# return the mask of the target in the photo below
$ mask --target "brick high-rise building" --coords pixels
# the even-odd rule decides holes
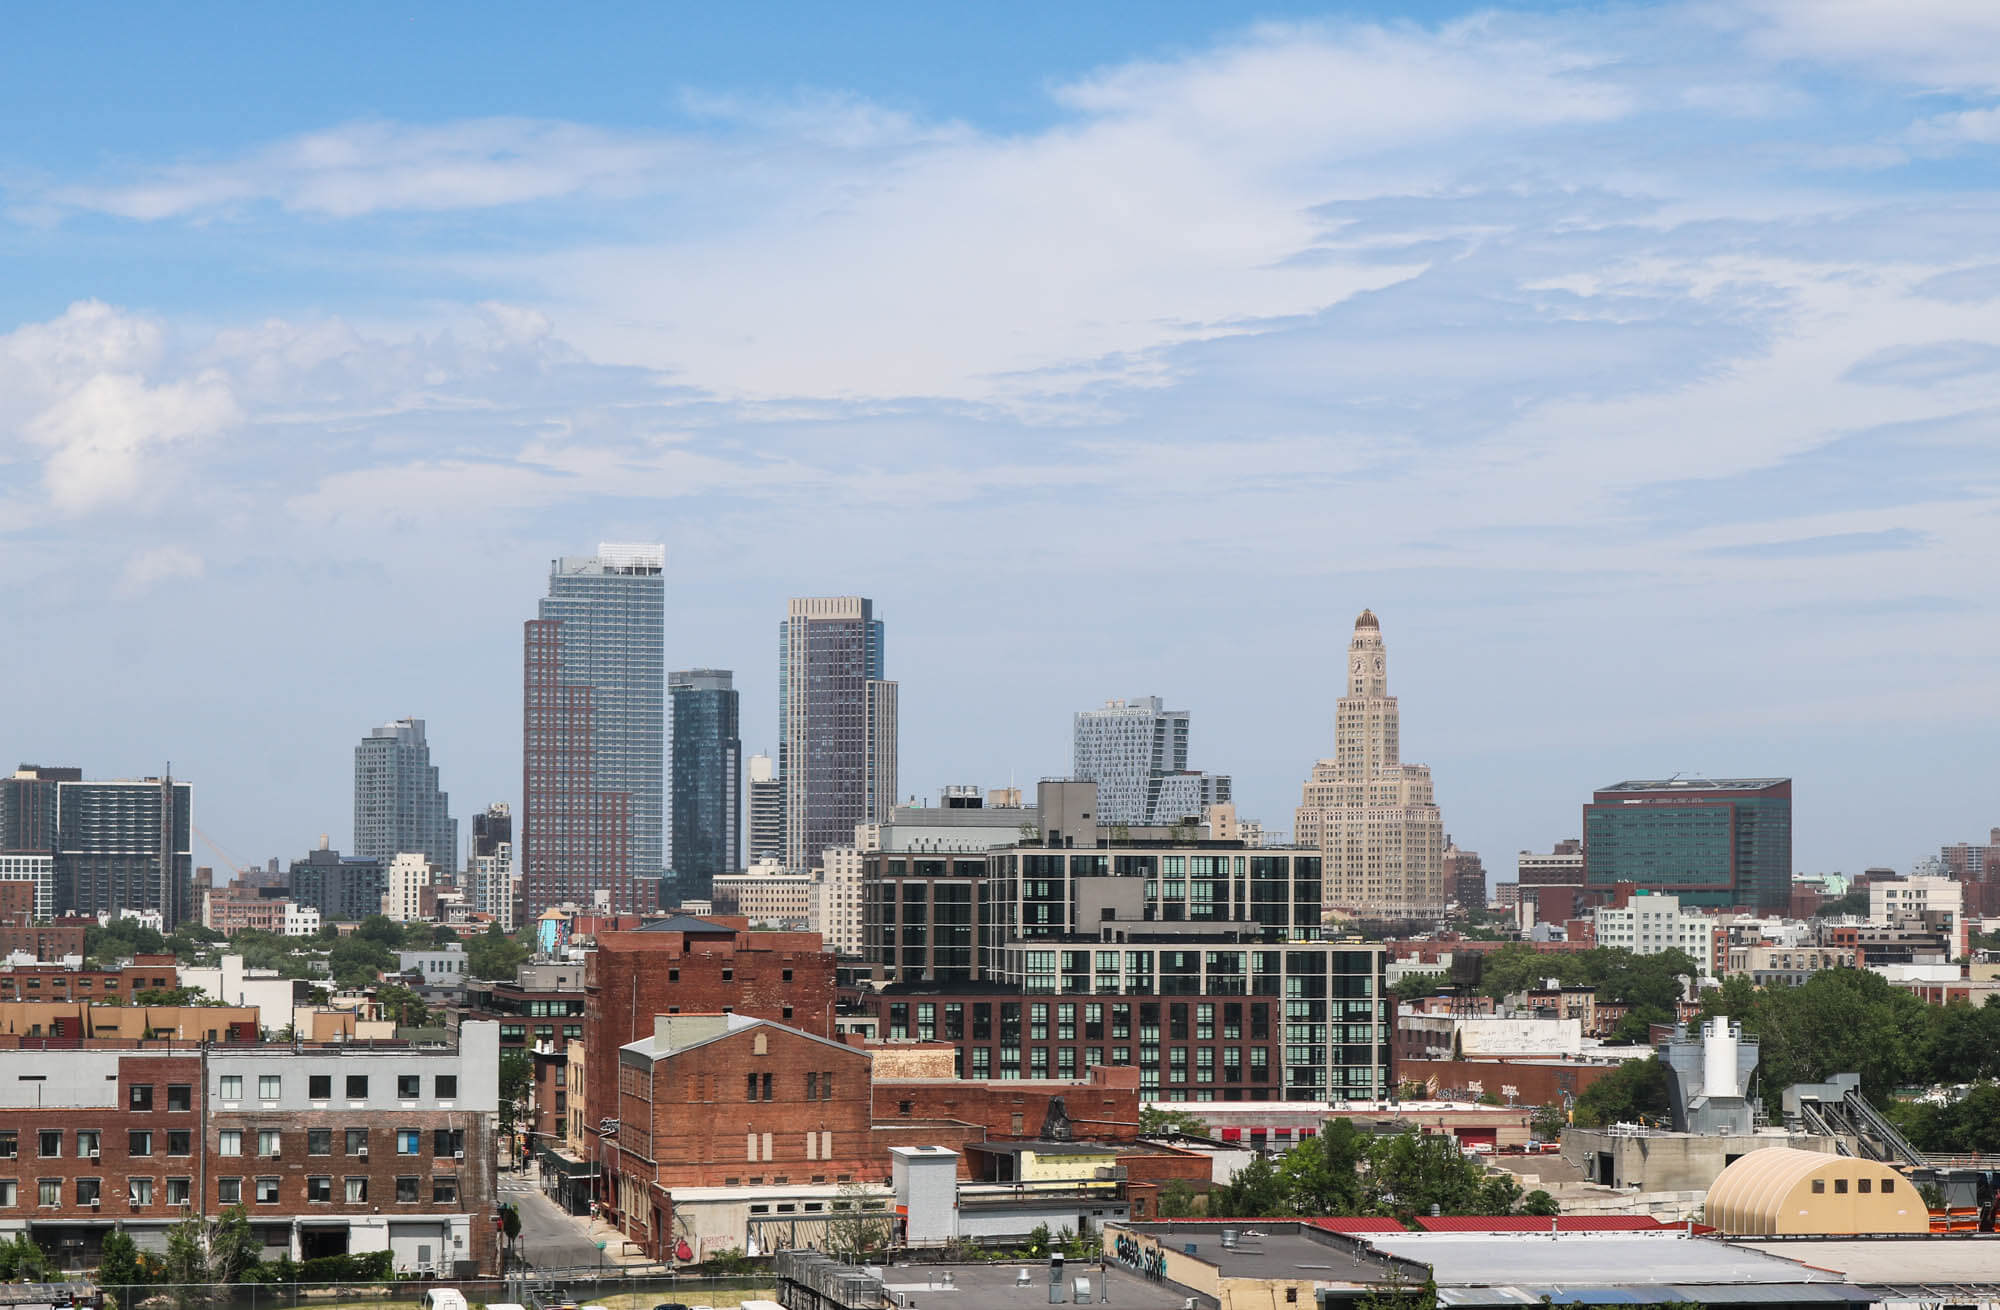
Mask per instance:
[[[896,800],[898,684],[885,678],[884,626],[867,597],[793,597],[780,630],[780,772],[785,796],[785,866],[797,870],[814,868],[824,847],[851,843],[856,824],[886,822]]]
[[[549,593],[524,631],[524,802],[519,844],[525,914],[534,918],[550,905],[569,902],[588,907],[602,900],[613,914],[654,908],[651,881],[663,874],[664,700],[664,546],[602,544],[596,557],[559,559],[550,566]]]
[[[1295,818],[1297,843],[1322,850],[1327,909],[1370,919],[1434,918],[1444,912],[1449,894],[1443,872],[1444,833],[1428,767],[1400,762],[1400,713],[1396,698],[1388,694],[1386,655],[1377,618],[1365,609],[1356,621],[1348,657],[1348,694],[1337,702],[1335,756],[1318,761],[1304,787]]]

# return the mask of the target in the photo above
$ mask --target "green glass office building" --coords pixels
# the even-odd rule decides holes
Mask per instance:
[[[1789,904],[1792,870],[1790,778],[1713,779],[1678,777],[1668,779],[1624,781],[1597,791],[1583,812],[1586,886],[1607,893],[1619,883],[1632,883],[1645,890],[1679,895],[1684,903],[1709,906],[1737,906],[1783,912]]]

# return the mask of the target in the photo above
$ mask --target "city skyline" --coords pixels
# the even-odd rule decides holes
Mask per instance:
[[[1988,182],[2000,12],[1945,0],[1873,5],[1297,5],[1013,8],[1006,16],[901,12],[896,22],[620,12],[527,37],[461,6],[244,15],[222,42],[211,18],[129,10],[109,47],[78,13],[23,14],[0,61],[0,110],[39,127],[0,144],[0,589],[37,634],[1,655],[13,756],[197,781],[206,864],[293,857],[345,828],[352,735],[389,711],[427,718],[460,807],[518,802],[518,632],[547,560],[601,539],[664,542],[674,563],[668,667],[738,670],[745,751],[778,751],[769,618],[789,595],[869,594],[897,621],[901,798],[1063,771],[1072,710],[1152,688],[1200,718],[1199,765],[1230,775],[1239,810],[1281,830],[1335,717],[1331,673],[1353,614],[1372,607],[1395,631],[1406,755],[1429,764],[1452,834],[1499,878],[1510,853],[1574,836],[1581,799],[1621,778],[1792,777],[1799,870],[1899,866],[1993,826],[1994,770],[1979,745],[2000,722],[1991,625],[1999,548],[2000,252]],[[273,642],[362,617],[388,639]]]

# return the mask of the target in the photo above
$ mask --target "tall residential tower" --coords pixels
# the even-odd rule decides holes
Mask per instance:
[[[1377,618],[1365,609],[1356,621],[1348,656],[1348,694],[1337,702],[1334,757],[1318,761],[1304,787],[1296,818],[1296,842],[1321,848],[1327,909],[1373,918],[1429,918],[1443,914],[1449,896],[1444,877],[1444,831],[1428,767],[1400,763],[1398,703],[1388,692],[1386,656]]]
[[[387,864],[399,853],[420,853],[440,870],[451,871],[457,867],[457,822],[450,817],[448,794],[440,789],[438,769],[431,761],[423,719],[403,718],[374,729],[356,746],[354,772],[354,850],[357,855]]]
[[[651,896],[642,896],[639,879],[657,879],[663,871],[664,691],[664,545],[604,544],[593,557],[562,557],[551,564],[548,595],[524,627],[524,800],[520,837],[525,912],[532,917],[554,903],[604,904],[617,913],[654,908]]]
[[[672,722],[671,839],[674,894],[683,899],[709,900],[715,876],[742,870],[742,756],[739,722],[739,697],[728,670],[700,669],[670,674],[668,683]]]
[[[1101,822],[1108,825],[1169,825],[1205,814],[1207,806],[1231,801],[1231,778],[1188,770],[1189,711],[1165,709],[1161,698],[1148,696],[1107,701],[1101,709],[1076,712],[1073,721],[1073,778],[1097,783]]]
[[[856,823],[885,821],[895,801],[897,773],[897,683],[885,679],[884,624],[874,616],[872,600],[852,596],[792,598],[780,634],[780,770],[785,796],[785,863],[794,870],[812,868],[824,847],[851,844]]]

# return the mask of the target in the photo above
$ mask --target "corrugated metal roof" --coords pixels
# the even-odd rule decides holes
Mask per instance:
[[[1382,1217],[1349,1216],[1311,1218],[1302,1221],[1324,1231],[1346,1234],[1386,1233],[1399,1233],[1408,1231],[1404,1225],[1393,1219]]]
[[[1550,1232],[1551,1218],[1526,1215],[1499,1216],[1419,1216],[1414,1220],[1422,1230],[1437,1232]],[[1554,1221],[1558,1232],[1597,1232],[1656,1231],[1679,1228],[1683,1225],[1665,1223],[1650,1216],[1605,1215],[1557,1216]]]

